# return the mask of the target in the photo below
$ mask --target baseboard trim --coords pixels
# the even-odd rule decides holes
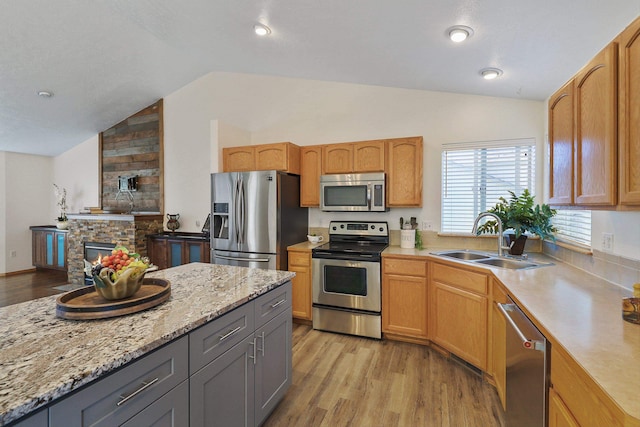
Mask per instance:
[[[36,268],[31,268],[31,269],[16,271],[4,273],[0,273],[0,277],[5,277],[17,275],[34,272],[36,271]]]

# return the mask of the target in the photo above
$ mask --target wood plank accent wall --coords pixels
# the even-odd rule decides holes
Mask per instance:
[[[134,211],[140,211],[163,212],[163,102],[159,101],[126,119],[100,134],[101,154],[101,201],[103,209],[111,207],[125,210],[129,208],[129,200],[126,195],[120,195],[118,201],[115,200],[118,190],[118,176],[138,175],[138,188],[134,194]]]

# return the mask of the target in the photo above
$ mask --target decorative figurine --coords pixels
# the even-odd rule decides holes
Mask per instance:
[[[180,228],[180,224],[178,220],[180,216],[179,214],[167,214],[168,221],[167,222],[167,228],[173,232],[178,229]]]

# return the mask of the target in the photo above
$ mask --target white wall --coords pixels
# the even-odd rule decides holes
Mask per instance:
[[[210,73],[164,98],[164,149],[165,213],[179,213],[183,231],[198,231],[209,212],[210,194],[209,173],[219,170],[219,149],[223,146],[289,141],[302,145],[421,135],[425,141],[424,164],[424,206],[420,209],[397,209],[371,218],[388,220],[394,229],[400,216],[415,216],[422,220],[432,220],[438,230],[440,221],[440,147],[442,143],[530,137],[535,138],[539,146],[538,177],[538,197],[541,202],[547,171],[544,170],[546,103],[540,102],[445,93],[228,73]],[[56,158],[54,170],[43,187],[48,193],[47,211],[28,225],[50,222],[55,218],[55,203],[50,185],[54,180],[66,187],[74,210],[99,204],[97,136]],[[594,249],[600,249],[600,232],[614,232],[614,253],[640,260],[640,248],[637,223],[640,218],[640,212],[605,212],[594,212]],[[341,217],[311,209],[309,226],[327,226],[329,219]],[[23,186],[11,177],[5,186]],[[8,247],[14,243],[6,240]],[[11,201],[7,198],[7,210]]]
[[[8,152],[3,154],[4,160],[4,174],[5,184],[3,200],[5,204],[4,215],[4,267],[0,273],[26,270],[32,268],[31,233],[29,226],[55,224],[55,216],[51,215],[50,205],[55,205],[54,189],[52,183],[52,159],[49,157],[29,155]],[[11,256],[14,250],[16,256]]]
[[[545,105],[539,102],[456,94],[263,76],[223,73],[210,73],[165,98],[165,202],[177,212],[187,212],[189,199],[202,206],[194,213],[206,208],[200,199],[209,199],[208,190],[193,185],[178,194],[178,189],[169,176],[179,175],[194,182],[209,181],[195,166],[203,160],[203,153],[210,152],[211,133],[217,128],[211,121],[217,121],[219,146],[246,145],[246,136],[251,135],[251,144],[287,141],[305,145],[420,135],[424,136],[424,205],[422,209],[395,209],[388,213],[372,215],[373,219],[388,220],[393,228],[399,228],[398,217],[416,216],[421,220],[431,220],[439,229],[440,217],[440,148],[441,143],[529,137],[534,137],[543,148]],[[310,215],[310,226],[327,226],[329,220],[342,217],[353,218],[350,214],[327,214],[312,208]],[[181,166],[168,154],[169,147],[179,145]],[[181,226],[186,231],[196,231],[191,220]],[[211,162],[216,165],[215,155],[220,153],[213,153]],[[541,161],[538,176],[543,177]],[[542,189],[542,177],[538,186]]]
[[[56,183],[59,187],[67,189],[67,198],[68,212],[78,212],[86,207],[100,207],[100,198],[99,177],[100,173],[99,166],[99,137],[96,135],[53,159],[53,175],[52,182]],[[53,218],[60,215],[54,202],[52,214]]]
[[[7,272],[6,263],[6,248],[7,244],[6,227],[7,223],[6,206],[6,193],[7,177],[6,170],[7,172],[6,161],[7,153],[0,150],[0,274]]]

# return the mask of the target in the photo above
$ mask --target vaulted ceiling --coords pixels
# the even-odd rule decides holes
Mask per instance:
[[[47,155],[58,155],[210,71],[249,73],[413,89],[443,91],[543,101],[640,14],[640,0],[548,0],[526,1],[502,0],[409,0],[387,1],[359,0],[107,0],[97,1],[75,0],[1,0],[0,17],[0,150]],[[458,24],[473,28],[473,37],[457,45],[447,38],[447,28]],[[480,77],[481,68],[496,67],[504,71],[501,77],[488,82]],[[269,26],[272,34],[259,38],[252,30],[257,22]],[[50,98],[38,97],[37,91],[53,92]]]

